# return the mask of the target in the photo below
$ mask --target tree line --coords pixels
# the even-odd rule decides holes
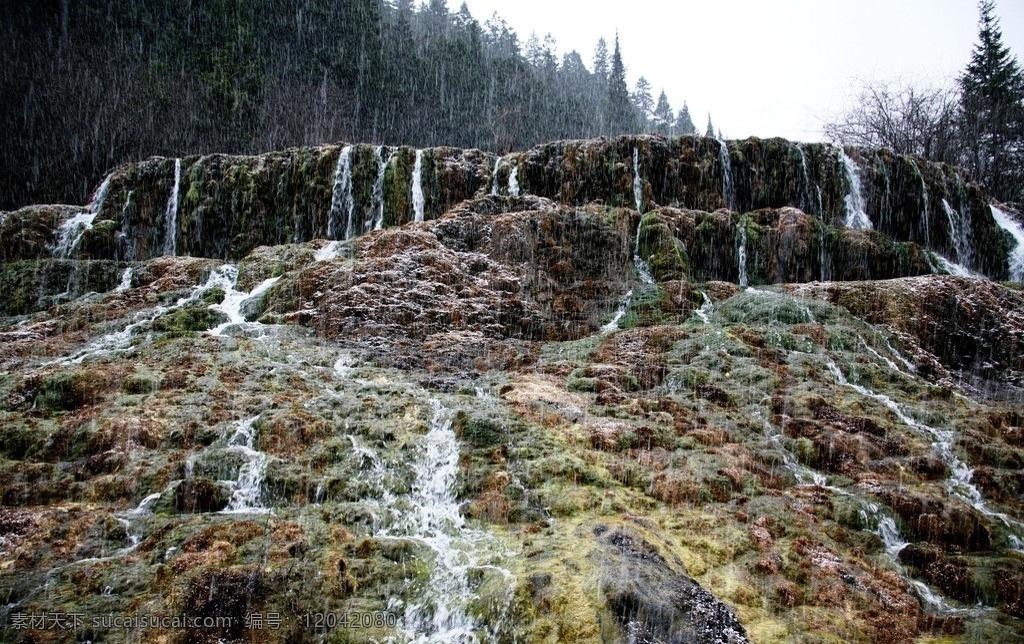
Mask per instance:
[[[550,140],[644,131],[671,135],[697,132],[685,103],[676,113],[663,91],[655,101],[651,86],[642,76],[630,92],[617,34],[611,47],[600,38],[589,68],[576,50],[559,56],[554,38],[531,35],[524,43],[498,14],[480,23],[464,5],[452,12],[444,0],[430,0],[416,7],[413,0],[156,0],[141,2],[114,0],[39,0],[0,3],[0,88],[0,120],[5,144],[0,152],[0,209],[45,202],[83,203],[105,172],[117,164],[154,155],[175,156],[216,152],[250,153],[343,140],[418,146],[452,145],[503,152]]]
[[[1003,42],[994,0],[980,0],[978,38],[967,66],[952,85],[935,85],[904,79],[893,81],[861,81],[853,107],[825,124],[825,135],[835,142],[866,147],[887,147],[898,153],[919,155],[929,159],[964,166],[978,180],[985,184],[992,195],[1003,201],[1024,203],[1024,72],[1017,60]]]

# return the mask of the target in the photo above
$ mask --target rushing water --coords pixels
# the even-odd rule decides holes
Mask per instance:
[[[841,149],[839,150],[841,165],[847,186],[847,193],[845,197],[846,217],[845,226],[852,229],[872,229],[872,223],[865,209],[862,195],[860,179],[860,169],[853,160]]]
[[[741,216],[738,227],[738,272],[739,286],[745,289],[748,285],[747,260],[747,218],[745,214]]]
[[[621,320],[627,312],[634,292],[631,290],[621,299],[620,304],[612,320],[610,321],[600,329],[600,334],[605,334],[613,332],[619,329],[619,324]]]
[[[520,197],[520,186],[518,180],[518,166],[514,166],[509,176],[508,183],[508,187],[509,195],[513,197]]]
[[[634,147],[633,152],[633,191],[635,207],[638,213],[643,213],[642,202],[643,191],[642,186],[642,181],[639,169],[639,155],[638,148]]]
[[[424,193],[422,187],[422,172],[423,150],[417,150],[414,165],[411,193],[414,209],[414,220],[418,222],[424,221],[424,206],[425,202]]]
[[[496,196],[499,194],[499,185],[498,181],[499,175],[499,170],[502,164],[503,158],[501,157],[497,157],[492,172],[492,185],[490,194]]]
[[[103,205],[114,173],[110,172],[104,179],[93,195],[85,211],[71,217],[60,225],[57,232],[57,241],[53,252],[55,257],[62,258],[70,258],[77,249],[85,232],[91,228],[92,224]]]
[[[942,205],[948,221],[950,236],[957,254],[956,263],[968,269],[973,265],[973,251],[971,237],[970,223],[965,215],[952,207],[946,199],[942,199]]]
[[[259,417],[257,416],[248,419],[236,421],[232,435],[228,438],[226,452],[240,455],[243,461],[238,472],[237,479],[231,483],[232,489],[231,499],[224,513],[263,513],[269,511],[262,499],[262,487],[265,477],[268,456],[255,448],[256,433],[255,424]]]
[[[730,154],[727,142],[723,140],[719,140],[719,156],[722,174],[722,198],[724,199],[729,210],[735,210],[735,190],[733,182]]]
[[[164,252],[166,255],[175,256],[177,245],[177,218],[179,206],[179,198],[181,178],[181,158],[175,159],[174,180],[172,189],[165,212],[165,239]]]
[[[351,162],[352,146],[346,146],[340,151],[335,173],[335,178],[332,191],[332,202],[328,217],[328,238],[334,240],[341,233],[343,220],[345,228],[345,239],[351,238],[353,234],[353,224],[352,217],[354,205],[352,194],[352,177]]]
[[[991,204],[990,209],[998,226],[1007,232],[1013,237],[1015,244],[1010,253],[1009,260],[1009,267],[1010,279],[1017,282],[1024,282],[1024,226],[997,206]]]
[[[280,277],[266,279],[249,292],[242,292],[235,289],[238,277],[238,268],[231,265],[224,265],[214,271],[217,286],[224,290],[225,296],[220,304],[210,305],[211,309],[219,311],[228,317],[228,321],[220,324],[209,331],[210,335],[221,336],[231,325],[239,325],[244,326],[249,324],[242,313],[242,308],[246,301],[260,297],[279,281]]]

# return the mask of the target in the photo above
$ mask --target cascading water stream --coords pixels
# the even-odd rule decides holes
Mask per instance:
[[[394,158],[397,150],[392,150],[385,161],[383,157],[383,146],[378,146],[375,151],[378,167],[378,173],[372,190],[371,205],[371,210],[365,225],[365,230],[380,230],[383,226],[385,210],[385,202],[383,194],[384,181],[386,176],[386,172],[388,167]]]
[[[923,175],[915,160],[910,159],[911,164],[919,179],[922,197],[923,207],[921,218],[924,240],[923,245],[926,249],[931,246],[930,233],[930,202],[929,193]]]
[[[872,229],[873,225],[865,209],[861,190],[860,175],[860,169],[853,160],[840,147],[839,152],[841,166],[847,186],[847,193],[845,197],[846,219],[845,226],[852,229]]]
[[[638,154],[638,150],[634,147],[633,162],[634,176],[633,180],[634,196],[635,204],[640,216],[635,236],[634,253],[634,264],[638,274],[643,284],[654,284],[655,282],[649,263],[640,255],[640,235],[643,225],[642,192],[642,180],[640,176]]]
[[[333,186],[331,207],[328,216],[328,238],[334,240],[342,230],[342,217],[344,217],[345,225],[345,239],[351,239],[353,231],[352,213],[354,205],[352,195],[352,175],[351,162],[352,146],[345,146],[340,152],[335,172],[335,178]]]
[[[1009,256],[1009,269],[1010,279],[1016,282],[1024,282],[1024,227],[1007,213],[993,204],[989,206],[997,225],[1012,236],[1015,241],[1015,245],[1012,249]]]
[[[738,229],[738,272],[739,286],[745,289],[748,285],[747,260],[747,217],[744,213],[740,218]]]
[[[520,197],[520,186],[518,180],[518,166],[514,166],[509,176],[508,183],[508,191],[510,196],[515,197]]]
[[[633,154],[633,169],[634,173],[633,182],[633,193],[636,211],[643,214],[642,203],[642,197],[643,193],[642,186],[642,181],[639,170],[639,155],[638,148],[634,147]]]
[[[227,441],[226,452],[240,455],[243,461],[238,471],[237,480],[231,482],[232,490],[231,500],[223,513],[264,513],[269,511],[262,501],[262,486],[265,476],[268,458],[266,454],[255,448],[256,430],[254,426],[259,417],[257,416],[244,420],[236,421],[234,431]]]
[[[813,209],[815,205],[811,193],[812,186],[806,161],[806,157],[801,144],[795,144],[795,148],[799,156],[802,182],[801,187],[801,199],[800,208],[806,213],[821,216],[820,190],[818,196],[817,210]]]
[[[702,320],[704,324],[710,324],[710,316],[713,312],[713,303],[705,292],[701,291],[702,300],[701,306],[694,311],[695,315]]]
[[[942,203],[949,225],[950,236],[957,255],[956,263],[969,271],[973,263],[973,253],[970,227],[970,223],[965,216],[950,205],[947,200],[943,198]]]
[[[454,414],[438,401],[432,400],[433,415],[417,459],[412,465],[415,476],[412,490],[401,498],[403,510],[391,510],[389,524],[375,534],[376,538],[412,539],[426,546],[433,554],[431,571],[421,592],[404,602],[403,635],[413,642],[435,643],[493,641],[498,636],[472,615],[470,608],[475,595],[470,573],[488,571],[511,581],[511,573],[484,561],[501,550],[487,532],[466,525],[454,493],[459,463],[459,443],[452,428]],[[512,584],[508,583],[507,600],[511,600]]]
[[[62,223],[57,232],[58,240],[53,252],[56,258],[70,258],[77,249],[85,232],[90,229],[95,218],[101,209],[105,200],[114,173],[110,172],[104,179],[93,195],[87,207],[86,212],[75,215]]]
[[[181,176],[181,158],[175,159],[174,182],[165,213],[165,238],[164,253],[171,256],[176,256],[177,230],[177,219],[179,204],[179,200]]]
[[[131,266],[125,269],[119,284],[114,290],[116,292],[125,292],[131,288],[134,270]]]
[[[414,221],[419,222],[424,221],[424,208],[425,200],[422,185],[422,172],[423,150],[417,150],[414,164],[411,194],[414,208]]]
[[[719,140],[719,155],[722,172],[722,196],[729,210],[735,210],[735,190],[732,177],[732,172],[730,155],[727,142],[723,140]]]
[[[627,312],[634,292],[631,290],[621,299],[620,304],[612,320],[602,327],[601,326],[600,332],[602,335],[610,333],[619,329],[619,324],[621,320]]]
[[[504,157],[499,157],[496,158],[494,167],[492,171],[492,176],[491,195],[496,196],[499,194],[499,171]]]
[[[228,328],[234,325],[255,327],[262,326],[257,323],[248,323],[241,310],[245,302],[261,296],[279,281],[281,277],[268,278],[255,287],[251,292],[236,291],[235,287],[238,279],[238,268],[231,265],[223,265],[213,272],[216,274],[216,285],[223,289],[225,295],[222,303],[212,305],[208,308],[221,312],[228,317],[228,321],[221,324],[209,330],[210,335],[222,336]]]

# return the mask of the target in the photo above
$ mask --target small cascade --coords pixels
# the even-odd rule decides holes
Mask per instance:
[[[401,630],[415,642],[445,642],[495,641],[500,633],[493,632],[472,615],[470,610],[476,584],[471,580],[482,573],[511,578],[510,572],[486,562],[485,558],[501,552],[489,534],[466,524],[454,492],[458,474],[460,445],[452,428],[454,414],[434,399],[430,429],[412,467],[415,475],[412,491],[402,497],[402,512],[391,512],[391,523],[374,536],[378,538],[414,539],[433,551],[433,561],[424,587],[405,603]],[[511,600],[512,585],[508,583],[509,593],[507,599]]]
[[[280,280],[280,277],[268,278],[255,287],[251,292],[243,292],[235,290],[238,277],[238,268],[232,265],[224,265],[215,270],[211,278],[216,280],[216,285],[224,290],[225,296],[220,304],[210,305],[210,309],[220,311],[228,317],[228,321],[221,324],[209,330],[210,335],[217,336],[223,336],[225,331],[232,325],[258,325],[258,323],[248,323],[241,311],[245,302],[261,296]]]
[[[805,154],[801,145],[796,143],[795,148],[799,156],[800,162],[802,183],[801,186],[800,209],[807,214],[812,214],[821,215],[820,190],[819,191],[819,201],[817,210],[814,209],[814,204],[811,189],[812,185],[810,179]]]
[[[934,257],[939,263],[939,269],[943,270],[950,275],[964,277],[981,277],[981,276],[962,265],[952,261],[936,253],[933,253]]]
[[[888,554],[895,559],[901,550],[908,545],[907,541],[903,540],[894,519],[883,511],[879,505],[869,501],[863,505],[860,511],[861,520],[866,525],[876,525],[876,532],[882,541]]]
[[[602,335],[613,332],[619,329],[619,323],[628,311],[633,293],[632,289],[620,300],[620,304],[613,319],[610,321],[599,330]]]
[[[124,526],[129,546],[118,554],[126,554],[134,550],[142,542],[142,534],[137,530],[135,525],[139,519],[152,515],[152,506],[163,495],[160,493],[153,493],[144,498],[136,507],[126,512],[115,515],[115,519]]]
[[[956,263],[969,268],[973,263],[973,255],[971,239],[970,223],[965,216],[951,206],[945,198],[942,203],[949,225],[950,236],[957,254]]]
[[[323,262],[338,257],[338,249],[342,246],[342,242],[334,240],[336,241],[331,241],[316,252],[314,258],[316,262]]]
[[[513,197],[520,197],[520,188],[518,180],[518,166],[514,166],[509,176],[508,183],[508,187],[509,195]]]
[[[351,239],[353,232],[353,226],[352,217],[354,204],[352,194],[352,175],[351,162],[352,146],[344,146],[340,152],[335,172],[335,177],[332,192],[332,200],[328,218],[328,227],[327,234],[329,239],[336,239],[341,232],[343,220],[345,223],[345,239]]]
[[[172,256],[176,256],[177,226],[177,219],[179,204],[179,199],[181,176],[181,158],[175,159],[174,183],[168,202],[165,215],[165,237],[164,254]]]
[[[124,292],[130,289],[131,287],[133,276],[133,268],[129,266],[122,275],[119,285],[115,288],[115,292]]]
[[[782,442],[780,433],[767,419],[762,418],[758,411],[753,414],[762,420],[765,436],[776,449],[782,458],[784,466],[790,471],[801,485],[807,485],[826,486],[827,480],[825,476],[799,463],[793,454]]]
[[[915,160],[911,159],[911,164],[919,179],[920,183],[923,205],[923,209],[921,217],[924,238],[923,242],[923,246],[927,248],[931,246],[930,233],[930,202],[928,190],[923,175]]]
[[[639,171],[639,156],[638,149],[634,146],[633,155],[633,171],[634,175],[633,180],[633,192],[635,205],[637,212],[643,214],[642,201],[643,194],[642,181]]]
[[[824,222],[818,221],[818,228],[819,261],[820,267],[820,281],[825,282],[830,281],[832,277],[831,256],[827,246],[826,229]]]
[[[994,205],[990,205],[991,212],[998,226],[1012,235],[1016,243],[1009,256],[1009,275],[1011,280],[1017,282],[1024,282],[1024,227],[1007,213]]]
[[[735,210],[735,190],[732,177],[731,160],[727,142],[723,140],[718,140],[720,163],[722,167],[722,196],[730,210]]]
[[[265,478],[268,456],[255,448],[256,430],[254,426],[259,417],[257,416],[249,419],[236,421],[235,430],[229,439],[225,451],[241,455],[243,462],[239,469],[237,479],[233,484],[231,500],[223,512],[228,513],[263,513],[269,511],[263,503],[261,487]]]
[[[746,228],[747,222],[747,217],[744,213],[740,219],[738,230],[738,272],[739,286],[745,289],[748,285],[747,260],[747,232]]]
[[[702,301],[703,299],[701,306],[693,312],[703,321],[704,324],[710,324],[710,316],[713,312],[713,303],[705,292],[701,291]]]
[[[848,190],[845,198],[846,216],[845,227],[853,229],[872,229],[873,225],[865,209],[861,190],[860,177],[860,170],[854,161],[840,147],[839,152],[841,165]]]
[[[334,371],[339,377],[347,379],[351,376],[354,370],[352,365],[354,361],[353,357],[349,354],[341,354],[336,361],[333,366]]]
[[[412,183],[412,198],[414,209],[414,220],[418,222],[424,221],[424,207],[425,201],[422,186],[422,172],[423,150],[417,150],[415,160]]]
[[[383,158],[383,150],[384,146],[378,146],[375,151],[378,167],[378,172],[372,192],[370,218],[366,221],[365,230],[379,230],[383,227],[385,206],[385,202],[383,194],[384,182],[387,169],[394,158],[397,150],[392,150],[386,159]]]
[[[80,213],[63,222],[58,230],[58,240],[53,252],[56,258],[70,258],[78,248],[84,233],[92,227],[92,223],[102,207],[108,191],[114,173],[110,172],[104,179],[93,195],[84,213]]]
[[[634,265],[643,284],[655,284],[655,280],[650,265],[646,260],[640,256],[640,233],[643,223],[643,219],[641,216],[635,237],[634,252]]]
[[[499,194],[499,181],[498,183],[499,171],[504,157],[499,157],[496,158],[494,167],[492,171],[492,178],[491,195],[496,196]]]

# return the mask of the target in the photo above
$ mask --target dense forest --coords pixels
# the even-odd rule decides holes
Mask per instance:
[[[343,140],[419,146],[453,145],[503,152],[550,140],[646,131],[670,135],[696,132],[687,108],[674,111],[663,91],[656,101],[642,76],[630,92],[617,36],[610,44],[601,37],[589,66],[576,50],[559,56],[554,38],[532,35],[524,41],[496,14],[481,23],[464,6],[453,12],[443,0],[415,3],[411,0],[241,0],[123,2],[118,0],[0,2],[0,29],[3,147],[0,153],[0,209],[45,202],[83,203],[107,170],[119,163],[155,155],[175,156],[213,152],[250,153]]]

